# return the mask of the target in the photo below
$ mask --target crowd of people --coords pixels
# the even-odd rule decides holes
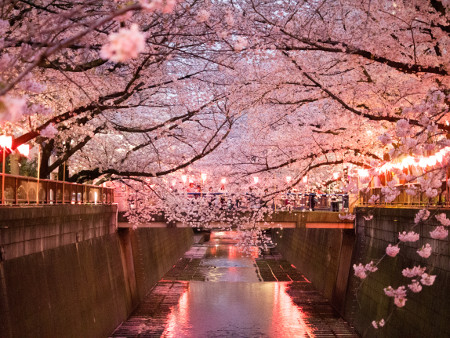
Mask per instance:
[[[313,211],[317,209],[334,211],[336,212],[349,207],[349,199],[348,194],[327,194],[320,191],[312,191],[301,193],[290,191],[286,193],[278,195],[275,197],[263,198],[266,196],[259,196],[255,195],[250,187],[248,192],[241,194],[229,193],[222,184],[218,191],[213,189],[213,187],[209,187],[207,191],[203,191],[202,186],[198,184],[190,183],[186,189],[186,192],[189,198],[207,198],[209,206],[213,206],[222,209],[248,208],[253,209],[261,207],[269,207],[276,210],[308,210]]]

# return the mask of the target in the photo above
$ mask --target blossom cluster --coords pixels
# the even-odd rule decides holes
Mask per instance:
[[[129,29],[125,28],[120,29],[117,33],[110,34],[108,38],[109,40],[108,44],[104,45],[101,50],[101,57],[116,62],[122,62],[136,57],[145,50],[145,34],[140,31],[137,24],[132,24]]]
[[[429,243],[426,243],[426,245],[419,249],[417,252],[421,257],[426,258],[430,257],[432,250],[432,248]]]
[[[406,295],[407,295],[405,286],[401,286],[396,289],[394,289],[390,286],[389,286],[383,290],[388,297],[392,297],[394,298],[394,302],[397,307],[403,307],[406,303]]]
[[[401,234],[399,231],[399,240],[403,242],[415,242],[419,240],[419,234],[412,231],[409,231],[407,234],[405,230]]]
[[[349,213],[343,215],[341,214],[338,215],[338,216],[340,220],[349,220],[353,221],[355,219],[356,215]]]
[[[417,224],[421,221],[424,221],[428,219],[430,215],[430,212],[428,210],[424,209],[421,209],[416,215],[414,219],[414,223]]]
[[[450,226],[450,219],[447,218],[445,213],[441,213],[441,214],[435,216],[436,219],[444,226]]]
[[[358,265],[354,264],[353,267],[353,268],[355,272],[355,276],[359,277],[361,279],[365,279],[367,276],[367,271],[370,272],[374,272],[378,270],[378,269],[372,260],[371,262],[365,265],[362,265],[361,263]]]
[[[437,226],[434,230],[430,232],[430,236],[434,239],[445,239],[448,235],[448,230],[445,229],[444,226]]]
[[[399,253],[400,249],[398,246],[399,245],[392,246],[390,243],[387,248],[386,246],[386,254],[390,256],[390,257],[394,257]]]

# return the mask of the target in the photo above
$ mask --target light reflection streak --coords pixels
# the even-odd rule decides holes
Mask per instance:
[[[270,336],[276,337],[281,335],[283,332],[292,334],[294,331],[296,336],[305,336],[314,337],[313,329],[304,321],[305,314],[300,309],[292,300],[286,291],[289,283],[277,282],[273,284],[274,292],[274,300],[270,332]]]
[[[175,332],[176,328],[181,327],[185,329],[191,329],[191,325],[189,323],[189,305],[188,307],[189,301],[189,288],[186,288],[180,298],[177,306],[173,307],[168,317],[166,327],[162,335],[164,337],[174,337],[178,335]]]

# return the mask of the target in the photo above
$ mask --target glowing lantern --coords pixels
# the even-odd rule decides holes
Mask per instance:
[[[22,155],[28,157],[30,150],[30,146],[27,144],[22,144],[17,147],[18,152]]]
[[[334,180],[337,180],[339,177],[340,176],[338,172],[334,172],[333,175]]]
[[[308,177],[306,176],[304,176],[302,180],[303,183],[307,183],[308,181]]]
[[[11,148],[12,146],[12,136],[0,135],[0,146],[4,148]]]
[[[222,178],[221,180],[221,184],[223,185],[226,184],[227,181],[226,178]]]
[[[358,174],[361,178],[368,177],[369,175],[368,170],[364,169],[358,169]]]
[[[259,178],[255,176],[256,177],[253,177],[254,182],[256,185],[259,181]]]
[[[423,168],[426,168],[428,164],[427,161],[428,163],[427,159],[422,157],[422,158],[419,159],[419,161],[418,165]]]
[[[175,186],[176,185],[176,181],[174,178],[172,181],[172,186]]]
[[[292,177],[291,176],[287,176],[286,179],[287,183],[289,183],[292,179]]]
[[[428,167],[429,166],[435,166],[437,162],[436,159],[436,157],[434,156],[430,156],[427,160]]]
[[[408,167],[414,164],[414,158],[410,156],[409,156],[405,158],[404,158],[401,163],[401,167],[404,168]]]
[[[201,175],[201,179],[203,183],[205,182],[207,178],[207,174],[203,173]]]
[[[185,183],[187,182],[187,176],[186,175],[182,175],[181,178],[184,184]]]

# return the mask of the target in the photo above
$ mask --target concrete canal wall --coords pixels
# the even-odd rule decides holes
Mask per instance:
[[[56,205],[52,206],[0,208],[0,249],[2,253],[0,264],[0,337],[106,337],[129,315],[156,281],[162,276],[191,245],[193,236],[192,229],[143,228],[134,230],[130,228],[117,229],[116,206]]]
[[[428,225],[415,226],[414,231],[420,233],[420,241],[413,243],[404,243],[400,245],[401,249],[397,257],[393,258],[387,256],[381,261],[378,271],[372,274],[361,284],[361,280],[353,275],[353,264],[366,263],[384,256],[386,246],[390,243],[397,243],[398,233],[407,230],[414,222],[414,217],[419,209],[393,209],[386,208],[364,209],[356,209],[356,229],[315,229],[301,228],[281,230],[274,238],[278,244],[278,250],[304,274],[331,302],[337,311],[363,335],[369,337],[450,337],[450,251],[448,238],[440,241],[430,238],[429,232],[435,228]],[[411,268],[418,265],[427,266],[431,273],[437,276],[434,286],[424,286],[422,292],[415,294],[408,292],[408,299],[404,308],[397,308],[393,303],[393,299],[386,296],[382,289],[390,285],[395,288],[412,283],[410,278],[402,277],[401,270],[407,267]],[[433,247],[433,255],[427,259],[422,258],[415,252],[427,242]],[[384,328],[377,330],[372,328],[371,321],[390,317]],[[367,221],[362,217],[369,212],[374,215],[372,220]],[[432,211],[431,219],[435,221],[433,215],[443,211]],[[450,219],[450,211],[446,215]]]
[[[369,327],[366,333],[367,337],[450,337],[450,253],[448,236],[445,240],[436,240],[431,238],[429,232],[434,230],[434,226],[426,225],[415,226],[414,231],[420,234],[420,238],[417,242],[401,243],[399,254],[394,258],[386,256],[379,265],[379,270],[371,275],[361,284],[359,279],[353,276],[353,270],[349,285],[349,294],[354,294],[357,289],[357,302],[355,297],[348,298],[344,316],[362,333]],[[352,264],[367,263],[384,255],[386,246],[390,243],[397,243],[398,233],[407,230],[414,222],[414,218],[419,209],[376,208],[368,209],[359,208],[357,212],[357,240]],[[433,286],[424,286],[421,292],[416,294],[408,292],[406,305],[402,308],[397,308],[393,303],[393,299],[386,296],[382,289],[390,285],[395,288],[412,283],[410,278],[403,277],[401,271],[405,268],[411,268],[418,265],[425,267],[433,275],[438,275]],[[391,318],[382,330],[373,330],[370,325],[371,321],[387,317],[392,313]],[[427,259],[420,257],[416,251],[428,242],[433,248],[433,254]],[[434,216],[445,211],[431,210],[430,220],[435,225],[439,225]],[[366,221],[363,217],[368,211],[374,215],[372,220]],[[450,212],[446,211],[447,217],[450,217]]]
[[[277,243],[277,249],[283,256],[293,264],[312,282],[316,289],[332,302],[333,306],[341,312],[344,311],[347,288],[347,284],[355,238],[353,229],[329,229],[307,228],[297,228],[293,229],[285,229],[275,233],[274,238]]]

